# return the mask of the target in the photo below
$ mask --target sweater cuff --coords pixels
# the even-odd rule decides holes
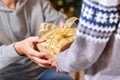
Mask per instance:
[[[20,56],[16,51],[14,47],[14,43],[12,44],[6,47],[9,47],[4,49],[6,50],[4,51],[9,51],[7,52],[6,53],[5,55],[9,57],[8,59],[10,59],[14,58],[18,56]]]
[[[7,46],[3,45],[5,46],[1,46],[1,50],[0,59],[1,63],[0,61],[0,69],[12,63],[18,59],[19,56],[20,58],[20,55],[15,51],[14,47],[14,43],[12,44]]]

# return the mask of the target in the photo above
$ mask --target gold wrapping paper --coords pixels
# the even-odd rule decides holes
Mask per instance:
[[[41,36],[47,41],[40,43],[37,44],[37,48],[41,51],[47,50],[52,53],[55,54],[57,54],[61,52],[62,51],[63,51],[68,48],[73,41],[74,39],[76,28],[56,28],[56,29],[49,31],[51,32],[46,33],[46,35]]]
[[[76,19],[77,21],[77,18],[73,19],[75,18],[71,19],[70,17],[69,21],[67,20],[64,26],[64,28],[61,28],[53,24],[49,23],[42,23],[40,27],[39,33],[38,35],[44,39],[45,39],[45,42],[39,43],[36,44],[37,47],[39,51],[47,51],[48,53],[47,55],[46,53],[46,58],[48,59],[52,59],[53,55],[52,57],[53,53],[55,55],[57,55],[61,52],[70,47],[71,43],[74,41],[76,30],[76,28],[74,28],[70,27],[70,23],[72,26],[72,24]],[[71,20],[73,21],[70,21]],[[66,27],[67,26],[69,27]]]

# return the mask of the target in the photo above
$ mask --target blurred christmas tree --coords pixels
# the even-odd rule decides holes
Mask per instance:
[[[68,17],[70,17],[74,16],[79,17],[81,8],[82,0],[50,0],[52,4],[55,9],[64,13],[68,15]]]

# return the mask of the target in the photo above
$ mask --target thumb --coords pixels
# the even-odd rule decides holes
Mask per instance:
[[[46,41],[42,38],[38,36],[33,36],[35,37],[31,37],[29,38],[31,41],[36,43],[37,42],[42,42]]]
[[[59,73],[60,71],[57,66],[56,68],[56,72]]]

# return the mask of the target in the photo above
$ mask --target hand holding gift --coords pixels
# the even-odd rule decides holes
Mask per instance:
[[[74,28],[70,27],[74,24],[73,23],[79,18],[73,17],[69,19],[65,22],[65,23],[63,28],[61,28],[53,24],[49,23],[45,23],[41,24],[39,31],[39,36],[43,38],[44,40],[45,38],[45,41],[41,43],[37,43],[37,45],[36,45],[39,51],[47,51],[48,53],[47,55],[46,53],[46,58],[49,59],[53,60],[52,61],[52,67],[55,63],[55,59],[58,54],[68,48],[69,48],[69,47],[73,41],[75,37],[76,30],[75,26]]]

